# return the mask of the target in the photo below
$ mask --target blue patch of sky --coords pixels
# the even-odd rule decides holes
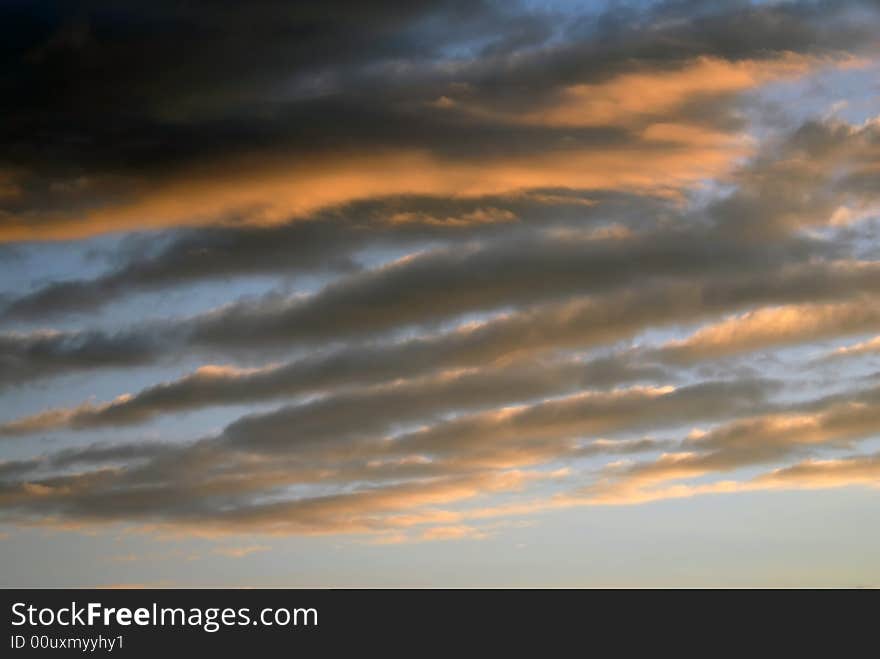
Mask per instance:
[[[792,130],[803,122],[819,118],[835,118],[858,126],[880,114],[880,85],[877,81],[880,76],[880,64],[872,63],[867,66],[857,66],[846,68],[827,67],[810,75],[770,83],[749,95],[753,102],[745,104],[743,110],[751,122],[751,132],[759,139],[775,134],[781,128]]]

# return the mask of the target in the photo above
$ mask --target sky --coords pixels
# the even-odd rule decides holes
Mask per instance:
[[[487,0],[267,2],[8,0],[0,11],[0,586],[556,586],[880,586],[880,37],[880,3],[864,1],[491,2]]]

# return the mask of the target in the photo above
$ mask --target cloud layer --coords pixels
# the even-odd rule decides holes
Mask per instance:
[[[630,504],[715,493],[879,485],[880,396],[876,376],[859,366],[880,351],[880,271],[874,234],[880,194],[880,107],[858,120],[818,107],[792,113],[771,94],[813,93],[828,79],[877,67],[878,9],[870,2],[666,2],[594,12],[490,2],[319,3],[11,3],[3,8],[5,63],[0,82],[0,239],[6,252],[55,249],[107,264],[86,268],[59,259],[59,275],[21,272],[0,297],[0,400],[15,401],[16,392],[56,392],[23,413],[8,404],[0,427],[0,522],[11,525],[124,526],[187,534],[358,534],[377,544],[486,538],[512,519],[563,507]],[[264,551],[262,545],[244,545],[229,556]],[[166,428],[184,418],[185,437]]]

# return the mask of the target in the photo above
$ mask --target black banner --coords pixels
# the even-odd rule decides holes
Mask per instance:
[[[863,636],[871,639],[877,607],[876,591],[818,591],[431,590],[1,590],[7,635],[1,656],[18,657],[64,653],[118,656],[156,656],[160,653],[246,653],[258,656],[291,653],[385,652],[394,654],[467,653],[476,647],[533,652],[539,656],[598,654],[600,648],[613,648],[615,653],[643,650],[698,648],[704,643],[706,652],[735,649],[749,653],[772,646],[789,651],[795,646],[825,647],[837,654]]]

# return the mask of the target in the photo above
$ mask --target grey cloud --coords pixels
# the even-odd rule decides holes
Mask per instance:
[[[736,413],[747,401],[754,405],[767,391],[767,383],[738,383],[709,383],[659,395],[658,402],[630,419],[634,398],[645,402],[650,396],[643,390],[540,403],[513,414],[516,436],[510,435],[511,425],[492,428],[496,442],[481,434],[458,435],[454,447],[445,440],[427,444],[424,436],[404,435],[393,444],[355,442],[349,445],[351,466],[339,462],[339,446],[327,445],[323,465],[320,456],[303,450],[296,440],[296,428],[272,461],[254,460],[254,451],[260,451],[259,428],[253,428],[248,442],[230,447],[228,433],[174,449],[166,447],[95,446],[43,458],[48,465],[63,466],[92,462],[98,468],[74,474],[62,474],[22,480],[28,470],[5,474],[0,496],[6,516],[13,519],[20,515],[61,514],[71,519],[115,521],[120,519],[185,524],[200,521],[228,529],[238,527],[237,517],[246,527],[283,519],[266,511],[329,510],[326,503],[333,501],[348,520],[372,519],[382,529],[381,512],[410,508],[422,501],[417,492],[432,492],[425,503],[475,497],[480,491],[516,487],[524,476],[521,472],[500,473],[483,471],[481,466],[496,460],[516,459],[523,465],[579,455],[654,450],[663,443],[646,441],[576,445],[566,440],[575,424],[584,433],[603,431],[612,433],[640,428],[652,416],[656,422],[676,424],[709,413]],[[415,451],[448,456],[450,460],[401,462],[384,467],[380,460],[395,456],[405,457]],[[295,484],[319,486],[323,481],[333,494],[307,494],[291,499],[288,488]],[[284,532],[318,532],[333,524],[307,515],[308,524]],[[534,426],[535,419],[550,414],[558,420],[549,433]],[[136,461],[124,469],[99,467],[103,463],[129,458]],[[339,492],[340,483],[365,483],[354,493]],[[468,420],[440,423],[438,432],[445,435],[446,424],[468,424]],[[362,510],[348,503],[362,499],[370,503]],[[412,492],[412,496],[386,498],[386,494]],[[269,505],[260,501],[271,495],[281,498]]]
[[[130,331],[111,334],[98,331],[54,332],[12,333],[0,334],[0,386],[7,386],[34,379],[59,375],[70,372],[116,367],[128,367],[149,364],[159,357],[162,351],[162,343],[145,332]]]
[[[315,295],[279,304],[272,296],[267,304],[246,304],[217,312],[194,325],[193,342],[211,345],[228,345],[240,341],[324,341],[380,333],[389,329],[435,322],[473,311],[495,311],[507,306],[520,306],[599,291],[607,293],[637,282],[690,277],[699,274],[707,278],[716,273],[738,271],[744,267],[755,269],[786,261],[786,249],[743,249],[729,242],[715,242],[707,237],[673,233],[622,239],[580,241],[570,236],[498,241],[490,247],[454,248],[437,250],[331,283]]]
[[[579,437],[614,434],[624,429],[632,431],[647,427],[660,428],[707,418],[723,417],[759,408],[774,384],[761,381],[745,382],[711,382],[694,385],[671,391],[648,388],[578,395],[540,403],[519,409],[515,407],[502,413],[489,412],[450,421],[398,439],[388,450],[447,454],[465,454],[475,446],[514,443],[518,440],[570,442]]]
[[[158,241],[139,240],[139,249],[118,267],[94,279],[55,282],[7,302],[1,316],[7,319],[45,319],[59,313],[90,311],[133,293],[214,279],[257,275],[343,273],[359,269],[358,253],[370,247],[414,247],[429,242],[445,244],[452,242],[479,240],[518,233],[539,226],[545,229],[617,222],[626,225],[649,226],[667,206],[656,200],[593,190],[588,196],[563,190],[503,197],[483,197],[472,200],[420,197],[360,201],[316,213],[312,217],[295,219],[279,226],[252,226],[209,227],[173,232],[169,243],[143,255],[143,243]],[[491,221],[479,221],[484,215]]]
[[[250,371],[218,368],[201,369],[178,380],[150,387],[130,396],[100,405],[87,403],[75,408],[57,408],[0,425],[0,436],[15,436],[62,428],[77,430],[140,423],[157,415],[196,409],[213,405],[236,404],[349,389],[335,395],[328,395],[315,403],[285,411],[292,425],[308,424],[313,435],[339,435],[340,425],[363,433],[367,427],[403,421],[455,408],[467,409],[548,395],[582,387],[603,388],[627,382],[672,379],[672,375],[657,366],[636,363],[625,354],[584,361],[548,361],[520,362],[489,369],[442,372],[443,362],[425,370],[429,373],[441,370],[440,374],[405,380],[399,378],[419,374],[419,366],[413,372],[399,367],[397,374],[360,368],[357,363],[333,374],[332,360],[325,360],[324,374],[309,365],[307,360]]]
[[[865,292],[875,292],[880,284],[880,270],[869,263],[819,262],[751,272],[689,283],[659,282],[610,294],[528,307],[474,326],[396,342],[355,344],[312,357],[292,368],[319,378],[333,378],[362,369],[373,369],[394,378],[430,369],[469,366],[514,356],[564,348],[585,348],[606,341],[621,341],[650,326],[694,322],[719,313],[740,310],[750,305],[837,299]],[[303,327],[297,337],[296,326],[287,324],[288,305],[282,305],[280,312],[270,304],[258,305],[246,303],[228,310],[176,322],[163,322],[115,335],[87,332],[46,336],[39,334],[5,335],[10,363],[15,367],[5,373],[8,384],[72,371],[121,366],[170,358],[186,348],[209,352],[221,346],[245,353],[258,353],[320,342],[327,349],[333,341],[354,335],[353,328],[335,324],[316,315],[314,327]],[[350,309],[349,315],[360,330],[377,330]],[[371,310],[364,311],[364,319],[381,324],[386,322]],[[479,296],[462,291],[474,304]],[[21,346],[37,346],[21,352]]]
[[[649,485],[701,475],[705,473],[720,474],[747,467],[777,463],[782,460],[814,454],[818,451],[846,447],[874,436],[880,428],[880,388],[874,386],[869,389],[830,396],[797,404],[778,407],[766,415],[732,421],[680,442],[678,451],[665,454],[653,462],[636,463],[622,471],[617,471],[588,491],[599,491]]]

